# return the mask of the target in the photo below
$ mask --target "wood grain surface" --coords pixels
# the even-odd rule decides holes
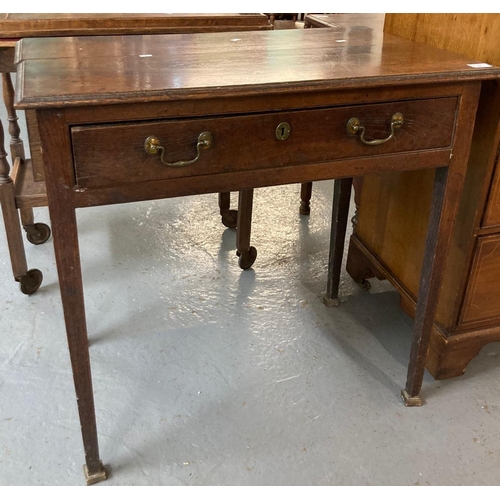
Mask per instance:
[[[0,38],[16,38],[58,36],[133,34],[175,33],[184,32],[188,29],[193,32],[220,31],[235,31],[252,28],[256,30],[267,29],[273,29],[266,15],[257,13],[251,14],[160,14],[130,13],[126,14],[88,13],[26,13],[18,14],[11,14],[0,14]]]
[[[485,79],[499,77],[499,68],[473,68],[467,65],[476,61],[455,54],[387,35],[381,43],[368,42],[361,37],[348,45],[338,42],[335,33],[324,29],[243,32],[237,35],[226,33],[112,37],[72,37],[61,39],[24,39],[18,45],[17,57],[19,77],[16,90],[17,103],[20,108],[115,103],[124,101],[137,102],[197,97],[236,96],[299,91],[319,91],[327,89],[398,85],[402,82],[409,84]]]

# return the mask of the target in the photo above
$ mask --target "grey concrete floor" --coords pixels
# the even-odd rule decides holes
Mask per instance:
[[[331,181],[314,185],[311,217],[298,216],[299,185],[256,190],[252,241],[260,253],[252,271],[240,271],[235,254],[235,232],[220,225],[216,194],[79,210],[78,219],[101,457],[112,473],[105,485],[498,485],[500,472],[498,345],[486,346],[461,378],[438,382],[426,375],[423,392],[426,403],[422,408],[405,408],[398,396],[404,383],[413,321],[399,309],[398,296],[388,283],[374,282],[371,292],[360,291],[344,273],[342,281],[342,302],[339,308],[325,308],[319,300],[325,288],[332,191]],[[23,296],[12,279],[3,225],[0,221],[0,485],[83,485],[83,452],[51,239],[43,246],[25,245],[29,264],[44,271],[44,284],[34,296]],[[49,222],[47,209],[36,209],[36,220]]]

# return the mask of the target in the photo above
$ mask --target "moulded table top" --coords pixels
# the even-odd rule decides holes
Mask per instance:
[[[22,39],[17,46],[18,77],[16,97],[19,108],[117,103],[188,98],[322,90],[345,88],[500,78],[500,67],[470,67],[473,61],[459,55],[390,35],[375,38],[369,28],[364,30],[353,26],[341,42],[334,30],[320,29],[169,35],[142,35],[95,37],[41,38]]]

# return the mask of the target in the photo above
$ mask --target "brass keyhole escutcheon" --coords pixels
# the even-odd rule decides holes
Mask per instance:
[[[286,140],[290,136],[291,130],[291,129],[290,125],[286,122],[282,122],[277,126],[275,134],[277,139],[282,141]]]

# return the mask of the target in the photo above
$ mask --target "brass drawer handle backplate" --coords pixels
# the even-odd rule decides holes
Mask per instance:
[[[365,127],[360,124],[360,120],[355,117],[351,118],[347,123],[347,130],[348,134],[352,135],[356,135],[361,132],[360,138],[363,143],[367,145],[374,146],[382,144],[390,140],[394,137],[396,130],[401,128],[403,124],[404,119],[402,113],[397,112],[392,116],[391,125],[391,134],[387,138],[383,139],[378,139],[367,141],[364,137],[365,131]]]
[[[199,134],[196,147],[197,147],[197,154],[195,158],[191,160],[179,161],[171,163],[164,160],[165,148],[160,145],[159,139],[155,136],[149,136],[146,140],[144,144],[145,151],[150,155],[154,155],[158,153],[161,153],[160,159],[163,164],[172,167],[181,167],[195,163],[200,157],[201,149],[207,149],[211,147],[213,141],[213,137],[211,133],[206,131]]]

